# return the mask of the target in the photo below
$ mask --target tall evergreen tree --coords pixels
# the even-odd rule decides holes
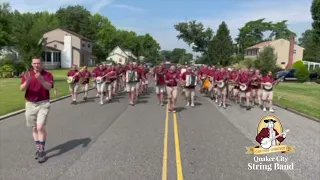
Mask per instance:
[[[219,27],[216,34],[212,40],[211,43],[209,50],[209,56],[213,64],[218,64],[224,66],[230,65],[232,62],[232,56],[234,52],[234,49],[231,35],[227,25],[224,21],[219,25]]]

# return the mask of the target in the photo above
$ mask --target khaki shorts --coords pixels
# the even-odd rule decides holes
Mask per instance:
[[[50,101],[32,102],[27,101],[26,104],[25,109],[26,123],[28,127],[36,127],[37,124],[42,125],[46,125],[49,112],[50,108]]]
[[[82,86],[82,91],[88,91],[89,87],[89,83],[84,84],[80,85]]]
[[[270,91],[262,90],[262,100],[265,100],[263,101],[268,100],[272,100],[273,98],[273,91]]]
[[[234,88],[232,91],[233,95],[233,96],[237,96],[239,93],[239,89]]]
[[[246,91],[242,92],[244,91],[239,91],[239,94],[240,98],[251,97],[251,92],[244,92]]]
[[[136,90],[137,84],[136,82],[132,82],[130,83],[126,83],[126,90],[127,92],[131,92]]]
[[[252,89],[252,96],[255,97],[261,97],[262,95],[262,90],[260,89]]]
[[[78,83],[72,83],[70,84],[69,85],[69,91],[71,92],[74,91],[72,92],[77,92],[79,85]]]
[[[217,91],[218,95],[226,95],[227,94],[227,90],[226,86],[222,88],[217,88]]]
[[[165,85],[160,85],[156,86],[156,94],[164,93],[165,91]]]
[[[104,82],[99,84],[97,82],[96,86],[97,90],[99,92],[104,92],[105,90],[105,83]]]
[[[107,91],[111,91],[113,87],[113,82],[109,83],[105,83],[105,88]]]
[[[176,99],[177,97],[177,86],[172,87],[168,86],[166,88],[167,90],[168,98],[172,98]]]
[[[115,88],[116,88],[118,84],[118,80],[114,80],[112,83],[112,87]]]

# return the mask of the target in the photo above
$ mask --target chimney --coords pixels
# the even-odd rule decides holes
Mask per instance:
[[[290,36],[289,54],[289,56],[287,65],[285,69],[290,69],[292,66],[293,62],[294,50],[295,42],[295,38],[293,34]]]

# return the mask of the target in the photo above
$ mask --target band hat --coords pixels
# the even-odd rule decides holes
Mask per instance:
[[[274,123],[278,122],[272,119],[267,119],[263,121],[266,123],[272,122]]]

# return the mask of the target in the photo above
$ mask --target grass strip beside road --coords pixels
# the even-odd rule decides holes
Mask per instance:
[[[278,104],[283,106],[313,117],[320,119],[320,85],[315,83],[303,83],[287,82],[283,82],[276,86],[274,93],[274,102],[278,103]]]
[[[20,91],[19,88],[21,79],[19,78],[2,78],[0,81],[0,116],[25,108],[25,105],[24,92]],[[54,95],[53,90],[51,90],[50,95],[51,95],[51,99],[53,99],[64,96],[69,94],[69,88],[68,84],[66,80],[66,75],[69,69],[59,69],[55,70],[48,70],[53,74],[55,82],[55,87],[58,91],[58,95],[56,96]]]

